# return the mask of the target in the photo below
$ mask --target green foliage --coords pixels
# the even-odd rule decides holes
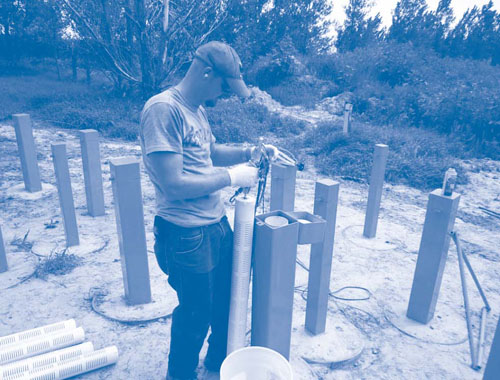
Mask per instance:
[[[362,47],[380,40],[383,34],[381,30],[381,18],[379,14],[372,18],[366,16],[370,9],[370,3],[366,0],[350,0],[346,8],[346,19],[342,27],[337,29],[337,38],[335,42],[335,46],[339,52],[351,51],[358,47]]]
[[[115,137],[121,137],[132,140],[136,138],[138,128],[139,114],[143,104],[143,100],[139,98],[122,98],[115,95],[106,88],[96,85],[90,87],[84,84],[66,81],[58,81],[46,75],[24,77],[0,77],[2,92],[0,92],[0,102],[3,106],[0,111],[0,119],[8,119],[13,113],[29,113],[37,121],[52,123],[59,127],[74,129],[84,129],[89,128],[98,130],[106,136]]]
[[[414,47],[410,44],[401,44],[390,42],[386,42],[356,50],[352,52],[311,61],[311,65],[321,78],[334,80],[345,91],[351,91],[354,96],[354,111],[365,119],[380,124],[390,124],[401,127],[413,126],[430,128],[445,133],[459,133],[471,138],[478,144],[500,140],[500,131],[499,124],[500,116],[498,83],[500,83],[500,69],[483,62],[461,59],[443,58],[429,50]],[[498,157],[500,153],[490,146],[487,154]]]
[[[216,107],[207,109],[208,116],[212,131],[219,143],[236,143],[251,142],[256,143],[259,137],[272,133],[282,137],[289,135],[297,135],[305,129],[307,123],[293,119],[280,116],[274,113],[270,113],[265,106],[251,101],[244,104],[235,97],[227,99],[219,100]]]
[[[324,174],[342,177],[368,183],[372,164],[374,144],[388,144],[389,152],[385,178],[388,183],[406,185],[425,190],[430,190],[441,186],[445,171],[451,167],[455,167],[459,175],[458,183],[466,183],[467,179],[457,159],[465,157],[466,148],[459,140],[443,136],[435,132],[409,127],[404,129],[385,126],[377,126],[361,123],[354,123],[350,136],[345,136],[342,131],[342,125],[322,123],[305,135],[303,143],[306,147],[310,147],[315,155],[315,164]]]

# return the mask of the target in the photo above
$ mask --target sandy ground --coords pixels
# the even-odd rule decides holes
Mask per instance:
[[[43,186],[43,192],[31,194],[24,191],[13,126],[0,124],[0,218],[10,270],[0,275],[0,336],[71,318],[84,328],[87,341],[92,341],[96,349],[115,344],[119,351],[118,364],[78,377],[88,379],[163,379],[166,371],[171,320],[169,316],[176,304],[175,294],[168,286],[154,259],[152,225],[154,213],[154,191],[146,175],[142,172],[142,185],[153,303],[137,307],[127,307],[125,301],[108,161],[112,157],[131,156],[140,157],[139,144],[107,139],[100,140],[106,208],[106,216],[93,218],[87,214],[79,140],[76,132],[36,126],[34,131]],[[456,249],[451,243],[435,317],[427,326],[412,323],[405,317],[423,224],[428,194],[411,188],[385,185],[377,237],[370,240],[361,237],[368,190],[367,185],[341,181],[330,289],[334,291],[348,285],[367,289],[348,289],[335,294],[345,298],[369,298],[361,301],[344,301],[331,297],[328,311],[327,332],[314,338],[304,331],[305,305],[303,290],[307,285],[308,271],[297,265],[291,355],[290,361],[297,379],[480,379],[483,373],[471,369]],[[500,260],[499,243],[500,221],[480,210],[479,206],[500,211],[500,162],[477,160],[463,163],[469,171],[470,184],[456,189],[462,196],[455,226],[463,241],[463,246],[492,306],[487,323],[484,366],[499,315],[500,305]],[[65,275],[48,274],[44,279],[32,274],[50,257],[65,250],[65,240],[49,144],[66,141],[81,244],[65,251],[80,258],[80,265]],[[314,182],[322,177],[310,167],[298,173],[296,191],[296,210],[313,212]],[[476,336],[478,332],[481,300],[469,276],[468,281]],[[300,246],[298,256],[302,264],[308,265],[309,246]],[[124,324],[110,319],[154,319],[150,322]],[[214,379],[219,377],[207,374],[200,364],[200,379]],[[227,201],[227,214],[232,223],[234,209]],[[228,189],[222,192],[226,202],[232,194]],[[328,363],[343,360],[348,362],[333,367]],[[25,244],[19,244],[28,232]]]

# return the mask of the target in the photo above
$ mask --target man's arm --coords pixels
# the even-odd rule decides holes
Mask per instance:
[[[237,164],[246,162],[250,160],[251,156],[251,147],[241,147],[229,146],[213,143],[211,146],[211,158],[214,166],[231,166]]]
[[[201,175],[187,174],[182,171],[183,165],[182,154],[171,152],[153,152],[148,155],[154,171],[162,174],[157,176],[161,182],[161,186],[165,191],[169,199],[173,200],[190,199],[204,196],[231,185],[231,179],[227,170],[215,168],[213,174],[207,175]]]

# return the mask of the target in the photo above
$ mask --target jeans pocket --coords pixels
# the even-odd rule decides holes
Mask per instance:
[[[176,247],[175,252],[176,255],[182,255],[191,253],[199,249],[203,242],[204,234],[202,226],[197,228],[191,228],[181,233],[179,233]]]

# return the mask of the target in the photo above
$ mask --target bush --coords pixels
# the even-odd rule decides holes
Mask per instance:
[[[434,51],[414,47],[410,44],[400,44],[393,42],[382,42],[350,52],[320,57],[309,58],[309,65],[319,78],[336,82],[339,87],[354,94],[354,112],[360,114],[364,120],[380,124],[389,124],[405,128],[409,126],[430,128],[446,134],[462,134],[462,140],[472,136],[483,153],[493,158],[500,158],[500,152],[494,149],[497,144],[490,142],[500,141],[500,92],[497,87],[500,82],[500,67],[491,66],[488,62],[438,56]]]
[[[207,109],[208,116],[212,131],[219,143],[228,143],[257,142],[259,137],[270,133],[274,133],[279,136],[284,137],[288,135],[296,135],[305,129],[307,123],[294,119],[285,117],[281,117],[277,114],[269,112],[267,108],[263,105],[250,101],[244,104],[240,102],[237,98],[232,97],[228,99],[219,100],[216,107]]]
[[[430,190],[440,187],[445,173],[448,168],[453,167],[458,171],[459,183],[466,183],[467,179],[457,159],[467,157],[466,148],[462,143],[455,139],[447,138],[435,132],[411,127],[404,129],[387,126],[378,127],[362,123],[355,123],[349,136],[343,136],[342,125],[335,125],[323,123],[307,133],[304,139],[304,145],[311,148],[315,156],[315,163],[319,170],[326,174],[354,179],[363,182],[368,182],[371,170],[374,145],[380,143],[387,144],[389,148],[385,179],[392,184],[399,184],[411,186],[424,190]]]

